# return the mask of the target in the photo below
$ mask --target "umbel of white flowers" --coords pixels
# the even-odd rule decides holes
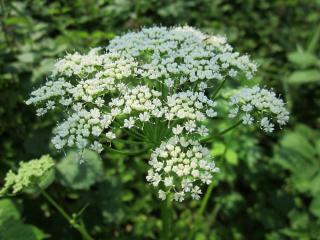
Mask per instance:
[[[154,144],[147,181],[159,189],[159,199],[164,199],[168,196],[180,202],[188,195],[197,200],[201,193],[200,185],[210,183],[213,175],[217,170],[207,148],[200,144],[200,138],[208,135],[209,131],[205,124],[206,120],[217,116],[216,108],[217,102],[211,99],[209,95],[210,89],[216,89],[227,79],[236,80],[241,76],[250,79],[256,71],[256,64],[250,61],[248,55],[241,55],[233,50],[224,37],[207,35],[191,27],[152,27],[142,29],[138,32],[131,32],[113,39],[107,47],[93,49],[83,56],[79,53],[69,54],[55,64],[49,81],[43,86],[32,92],[27,104],[37,105],[37,115],[41,116],[49,111],[57,109],[65,113],[65,120],[57,125],[52,142],[56,148],[75,147],[80,149],[89,148],[99,152],[103,151],[105,142],[111,142],[121,137],[121,132],[125,131],[133,136],[141,136]],[[219,117],[240,118],[244,124],[252,124],[256,122],[265,132],[272,132],[278,123],[282,127],[288,120],[288,113],[282,100],[269,90],[254,87],[241,89],[231,98],[229,116],[223,116],[221,112]]]

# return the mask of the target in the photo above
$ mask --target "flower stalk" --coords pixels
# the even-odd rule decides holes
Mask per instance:
[[[90,235],[87,230],[84,224],[78,224],[75,219],[68,214],[63,208],[63,207],[54,200],[46,191],[39,187],[39,190],[40,192],[49,203],[54,207],[55,207],[58,212],[67,220],[69,224],[81,234],[84,240],[94,240]]]
[[[172,235],[172,203],[170,199],[169,198],[165,198],[167,199],[161,202],[161,211],[162,225],[161,240],[170,240]]]

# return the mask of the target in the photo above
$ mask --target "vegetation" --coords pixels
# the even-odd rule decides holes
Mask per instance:
[[[284,97],[291,114],[289,125],[284,130],[271,134],[264,134],[244,128],[235,128],[214,141],[210,149],[220,170],[201,200],[192,200],[174,204],[171,229],[173,239],[266,239],[270,240],[287,239],[320,239],[320,143],[319,139],[320,111],[320,1],[253,1],[194,0],[186,1],[121,0],[111,1],[106,0],[44,1],[40,0],[12,1],[1,0],[0,63],[0,187],[4,186],[6,173],[12,170],[12,186],[19,175],[19,166],[30,166],[25,163],[49,154],[56,163],[55,172],[41,182],[40,186],[29,186],[29,181],[23,182],[29,190],[14,197],[0,197],[0,240],[79,239],[81,234],[84,238],[105,239],[159,239],[162,227],[161,210],[156,191],[145,183],[148,167],[147,162],[149,155],[138,151],[131,151],[130,156],[116,151],[105,151],[100,158],[95,152],[85,151],[82,157],[88,164],[77,164],[74,159],[78,157],[76,151],[58,152],[50,142],[55,124],[60,117],[59,113],[51,113],[40,119],[36,115],[36,109],[25,104],[31,91],[44,83],[57,58],[76,51],[85,52],[90,48],[107,45],[116,35],[145,26],[162,25],[168,26],[189,24],[211,34],[224,34],[237,51],[249,53],[259,64],[258,71],[251,84],[262,83]],[[222,122],[210,126],[216,133],[229,127]],[[117,142],[116,148],[125,150],[129,147],[121,142]]]

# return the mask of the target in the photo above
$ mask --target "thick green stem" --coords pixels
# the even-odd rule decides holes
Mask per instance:
[[[45,191],[39,187],[39,189],[41,193],[51,205],[55,207],[60,214],[68,221],[70,225],[74,228],[82,235],[83,239],[88,240],[94,240],[89,234],[84,224],[79,225],[81,224],[76,223],[75,219],[72,218],[56,201]]]
[[[172,231],[172,213],[171,202],[169,198],[167,196],[167,199],[161,202],[161,211],[162,225],[161,240],[169,240],[171,239]]]

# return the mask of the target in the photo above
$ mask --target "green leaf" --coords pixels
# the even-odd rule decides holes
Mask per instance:
[[[10,219],[0,225],[0,239],[7,240],[41,240],[46,238],[47,236],[45,233],[36,227],[31,225],[24,224],[18,220]]]
[[[229,149],[226,151],[226,155],[225,155],[227,162],[233,165],[237,165],[238,163],[238,156],[236,152],[233,150]]]
[[[19,61],[26,63],[33,63],[35,59],[35,57],[34,53],[28,52],[27,53],[23,53],[18,56]]]
[[[215,142],[211,151],[211,153],[215,156],[220,156],[224,154],[225,152],[226,146],[222,143],[217,142],[216,144]]]
[[[103,165],[101,160],[98,154],[92,151],[86,150],[85,149],[83,153],[73,150],[68,152],[66,156],[61,162],[57,164],[58,178],[63,185],[71,188],[76,190],[81,189],[88,189],[94,184],[99,181],[103,178]],[[83,163],[80,162],[83,161]]]
[[[9,199],[1,199],[0,202],[0,239],[7,240],[41,240],[46,238],[48,236],[44,232],[36,227],[31,225],[25,224],[21,221],[20,206],[13,201]]]
[[[10,199],[1,199],[0,202],[0,225],[9,219],[13,219],[17,220],[20,219],[20,213],[19,206],[16,204]]]
[[[310,210],[313,214],[319,218],[320,218],[320,197],[319,195],[315,197],[312,201],[310,206]]]
[[[308,83],[319,82],[320,80],[320,71],[312,69],[313,70],[306,70],[296,71],[291,74],[287,80],[288,83],[293,84],[299,84]]]
[[[318,138],[318,132],[314,131],[306,126],[302,125],[298,125],[295,129],[295,131],[289,132],[282,138],[280,142],[280,146],[276,147],[275,152],[274,161],[284,168],[290,171],[291,175],[288,180],[288,181],[293,188],[301,192],[304,192],[316,196],[320,191],[320,175],[319,171],[320,165],[319,157],[317,157],[316,145],[316,141]]]
[[[318,63],[319,59],[314,55],[312,53],[297,51],[298,52],[289,53],[288,56],[289,61],[290,61],[293,63],[301,66],[304,67],[315,65]]]
[[[316,150],[319,157],[320,157],[320,139],[316,141]]]
[[[281,141],[281,145],[286,148],[291,149],[293,153],[297,152],[303,156],[311,160],[313,159],[316,152],[314,146],[310,143],[306,137],[297,132],[293,132],[286,135],[285,135]]]

